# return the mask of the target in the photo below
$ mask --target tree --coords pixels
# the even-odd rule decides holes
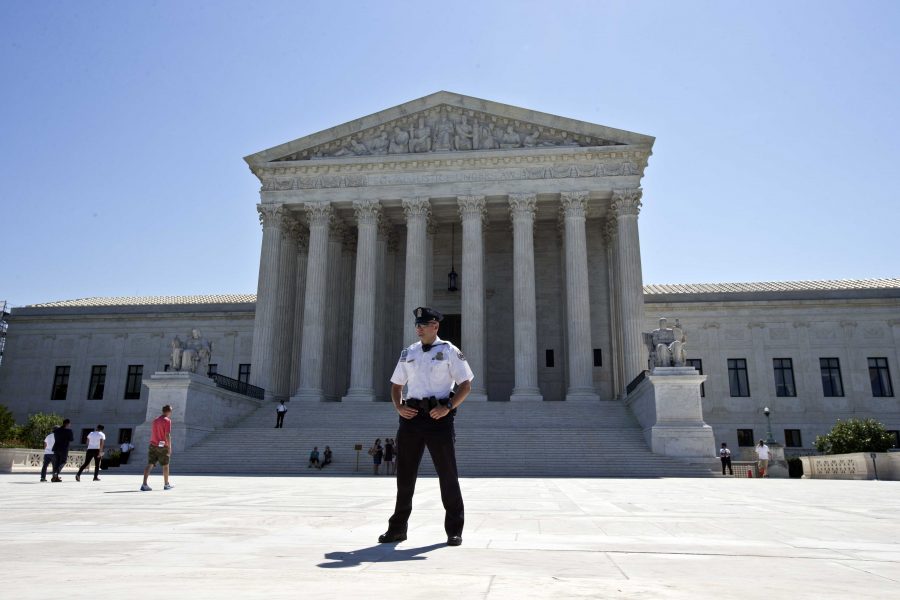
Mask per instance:
[[[14,430],[16,429],[15,424],[15,420],[10,410],[5,405],[0,405],[0,441],[6,440],[13,437]]]
[[[59,415],[53,414],[38,413],[30,416],[26,424],[22,426],[20,436],[23,442],[30,448],[43,448],[43,440],[54,428],[62,425],[63,417]]]
[[[828,434],[824,436],[817,436],[815,442],[816,449],[825,454],[842,454],[862,452],[884,452],[891,448],[893,441],[892,437],[881,423],[871,418],[863,420],[852,418],[846,421],[839,420]]]

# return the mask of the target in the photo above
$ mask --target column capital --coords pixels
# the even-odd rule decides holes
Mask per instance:
[[[328,222],[329,232],[332,237],[337,240],[342,240],[348,228],[344,222],[336,217],[336,215],[332,215]]]
[[[303,204],[310,227],[317,226],[321,227],[329,224],[333,214],[333,210],[329,202],[308,202]]]
[[[297,245],[298,251],[303,251],[308,249],[309,241],[309,232],[299,222],[295,222],[293,226],[288,230],[288,234],[293,242]]]
[[[288,211],[282,211],[277,220],[278,226],[282,233],[289,236],[294,228],[298,226],[298,222],[294,216]]]
[[[265,228],[269,227],[272,228],[278,227],[281,218],[284,213],[283,205],[274,205],[258,204],[257,208],[259,215],[259,220],[262,227]]]
[[[526,219],[533,220],[536,209],[536,201],[537,195],[533,193],[516,193],[508,195],[508,200],[511,220],[515,221],[521,219]]]
[[[380,203],[376,200],[358,200],[353,202],[353,207],[356,218],[359,225],[377,225],[380,219],[381,209]]]
[[[433,237],[437,233],[438,229],[437,222],[430,214],[426,226],[426,232],[429,237]]]
[[[639,214],[642,204],[641,200],[642,196],[642,188],[629,188],[625,189],[614,190],[612,198],[611,208],[617,216],[636,216]]]
[[[571,217],[577,217],[584,218],[589,196],[589,192],[585,191],[579,191],[577,192],[563,192],[560,196],[561,210],[566,218]]]
[[[358,238],[357,231],[349,227],[344,227],[342,231],[342,252],[352,253],[355,254],[357,250]]]
[[[431,215],[430,204],[428,197],[416,197],[414,198],[405,198],[401,200],[403,210],[407,220],[417,217],[422,217],[426,218]]]
[[[464,221],[475,218],[480,219],[483,221],[486,219],[485,198],[483,195],[464,195],[457,197],[460,218]]]

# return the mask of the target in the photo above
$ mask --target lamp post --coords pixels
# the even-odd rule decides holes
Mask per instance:
[[[777,443],[773,436],[771,425],[770,413],[770,409],[766,406],[763,411],[767,419],[767,438],[765,442],[768,446]]]
[[[458,275],[455,271],[454,265],[455,237],[455,228],[453,224],[451,224],[451,270],[448,274],[448,292],[454,292],[458,291],[457,283]]]

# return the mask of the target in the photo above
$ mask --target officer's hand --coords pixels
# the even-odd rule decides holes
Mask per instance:
[[[401,405],[397,411],[399,415],[403,418],[408,419],[412,419],[418,414],[418,410],[405,405]]]
[[[430,415],[433,420],[438,420],[447,416],[451,411],[449,408],[443,405],[439,405],[430,411]]]

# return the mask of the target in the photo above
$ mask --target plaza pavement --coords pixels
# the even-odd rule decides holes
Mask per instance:
[[[79,484],[69,472],[61,484],[38,483],[36,474],[0,475],[0,598],[180,599],[267,598],[401,599],[663,598],[896,598],[900,585],[900,482],[865,481],[702,479],[462,479],[467,519],[463,547],[446,548],[437,480],[420,479],[408,540],[395,546],[375,544],[393,507],[394,483],[389,477],[266,477],[178,476],[176,467],[172,479],[176,489],[163,492],[159,473],[150,478],[155,491],[139,493],[140,476],[113,473],[94,483],[87,474]]]

